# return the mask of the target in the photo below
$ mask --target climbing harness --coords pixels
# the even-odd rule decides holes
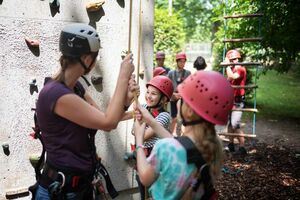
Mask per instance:
[[[118,194],[112,183],[108,172],[102,163],[100,158],[96,154],[95,138],[96,130],[91,130],[88,136],[88,144],[87,144],[90,148],[92,154],[94,166],[94,172],[91,174],[83,174],[80,172],[76,172],[73,170],[57,168],[52,164],[48,161],[45,161],[45,146],[42,138],[41,131],[38,124],[37,119],[36,108],[31,108],[34,112],[34,126],[33,128],[34,132],[30,135],[35,139],[39,139],[42,145],[42,152],[39,159],[37,163],[34,167],[36,179],[37,182],[28,189],[32,194],[32,199],[35,199],[37,189],[39,184],[48,189],[49,195],[51,199],[55,199],[59,200],[61,199],[65,199],[65,194],[69,192],[78,192],[78,199],[92,199],[101,194],[101,195],[105,197],[105,192],[102,181],[102,176],[105,180],[106,184],[106,188],[111,198],[115,198]],[[75,86],[74,91],[77,95],[83,98],[84,95],[83,91]],[[45,77],[44,85],[52,79],[49,77]],[[43,169],[42,174],[41,171],[42,167]]]

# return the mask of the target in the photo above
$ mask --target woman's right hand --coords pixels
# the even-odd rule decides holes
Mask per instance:
[[[124,75],[125,77],[129,79],[131,76],[135,68],[133,62],[133,54],[131,53],[129,54],[127,54],[123,60],[121,64],[120,74]]]

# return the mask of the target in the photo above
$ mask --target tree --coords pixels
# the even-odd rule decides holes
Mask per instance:
[[[172,16],[168,16],[168,10],[164,8],[157,8],[156,6],[155,11],[154,36],[154,50],[155,52],[160,51],[165,51],[166,53],[166,64],[170,66],[171,66],[172,61],[174,60],[175,54],[182,50],[182,46],[185,40],[185,33],[183,27],[183,22],[178,13],[174,12]]]
[[[263,36],[263,41],[259,45],[252,43],[245,44],[237,43],[228,45],[226,49],[236,48],[240,48],[243,54],[247,56],[249,60],[254,60],[262,62],[266,69],[274,69],[280,72],[287,72],[294,66],[299,67],[300,40],[299,36],[300,32],[300,6],[300,2],[296,0],[286,0],[278,1],[266,0],[262,1],[254,0],[235,0],[234,3],[228,2],[231,5],[220,4],[214,8],[214,23],[219,24],[223,24],[223,12],[225,8],[227,15],[257,13],[264,13],[264,15],[260,22],[258,19],[241,19],[227,20],[226,38],[233,38],[254,37]],[[224,45],[222,41],[225,36],[224,26],[218,26],[215,35],[213,52],[214,50],[215,61],[214,66],[217,66],[222,60],[223,53],[222,49]]]
[[[212,1],[206,0],[172,0],[172,4],[173,10],[179,14],[183,21],[184,25],[184,30],[186,34],[186,42],[193,41],[208,41],[211,39],[212,33],[211,31],[212,23],[211,19],[213,6],[217,0],[210,0]],[[168,9],[168,0],[156,0],[155,3],[158,8],[163,8]]]

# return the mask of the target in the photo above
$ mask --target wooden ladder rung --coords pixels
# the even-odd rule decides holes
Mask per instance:
[[[244,137],[252,137],[253,138],[257,136],[253,134],[247,134],[233,133],[221,132],[216,133],[219,135],[228,136]]]
[[[229,42],[235,43],[240,42],[257,42],[262,41],[262,37],[258,37],[256,38],[240,38],[224,39],[223,41],[224,43]]]
[[[262,63],[260,62],[244,62],[230,63],[225,63],[224,62],[220,63],[221,66],[225,66],[238,65],[249,66],[253,66],[262,65]]]
[[[257,109],[253,108],[236,108],[232,109],[232,111],[236,111],[249,112],[253,112],[257,113],[259,111]]]
[[[265,14],[260,13],[256,13],[254,14],[240,14],[229,16],[224,16],[224,19],[241,18],[250,18],[257,17],[261,17]]]
[[[244,86],[232,85],[232,88],[237,89],[241,89],[242,88],[247,89],[251,89],[258,88],[258,86],[256,85],[246,85]]]
[[[14,199],[22,197],[29,196],[30,192],[29,194],[28,188],[18,188],[16,189],[11,189],[7,191],[6,192],[6,196],[5,194],[6,199]]]

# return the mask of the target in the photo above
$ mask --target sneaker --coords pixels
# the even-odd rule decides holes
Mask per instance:
[[[229,143],[227,146],[230,152],[235,152],[235,148],[233,143]]]

